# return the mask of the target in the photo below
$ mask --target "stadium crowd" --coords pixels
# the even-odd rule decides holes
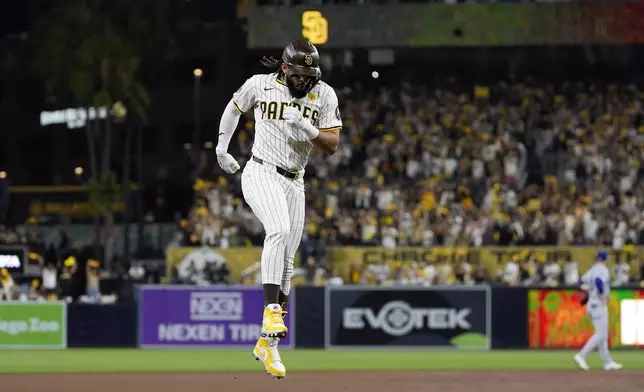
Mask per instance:
[[[422,87],[405,84],[396,89],[369,90],[356,86],[338,91],[342,107],[344,125],[340,150],[329,158],[315,152],[307,167],[307,222],[304,240],[327,246],[338,245],[374,245],[390,248],[411,245],[433,246],[538,245],[601,245],[620,250],[625,245],[642,243],[644,190],[640,180],[644,172],[644,124],[640,99],[642,94],[635,85],[543,84],[528,80],[522,83],[453,87],[448,80],[442,85]],[[197,201],[188,219],[182,221],[183,232],[177,244],[206,244],[221,247],[261,244],[261,226],[244,203],[240,193],[239,176],[225,176],[213,162],[203,166],[203,177],[214,181],[197,180]],[[239,123],[237,157],[250,156],[253,122],[252,115]]]
[[[641,184],[644,166],[644,109],[641,104],[642,93],[636,85],[567,83],[556,85],[532,80],[484,85],[466,84],[446,78],[432,85],[405,84],[372,88],[357,84],[338,90],[344,124],[340,150],[330,158],[316,152],[311,156],[306,177],[307,210],[301,257],[305,261],[296,272],[300,279],[313,284],[375,283],[380,284],[472,284],[489,282],[507,284],[572,284],[580,278],[576,260],[541,260],[537,254],[526,257],[518,255],[490,275],[483,267],[462,262],[451,264],[445,259],[431,265],[355,266],[349,276],[341,276],[324,262],[327,247],[341,245],[377,246],[389,249],[405,246],[552,246],[597,245],[619,249],[644,242],[644,188]],[[170,246],[203,245],[221,248],[262,245],[262,226],[242,200],[239,174],[227,177],[218,167],[212,149],[204,149],[198,165],[199,178],[194,185],[196,201],[189,214],[180,221],[178,234]],[[250,154],[254,124],[251,112],[241,119],[232,151],[242,165]],[[20,233],[0,228],[0,243],[41,242],[36,233]],[[148,273],[141,264],[133,263],[125,268],[131,281],[144,280]],[[628,284],[628,265],[616,265],[615,285]],[[59,278],[65,270],[62,257],[54,256]],[[246,281],[258,272],[251,267],[241,278]],[[200,270],[201,279],[207,283],[209,275]],[[49,252],[61,252],[63,245],[54,247]]]
[[[84,251],[77,244],[73,244],[67,234],[62,229],[50,238],[44,238],[37,225],[29,224],[18,229],[7,225],[0,225],[0,255],[5,246],[10,249],[27,249],[26,258],[20,262],[36,266],[40,271],[40,277],[33,276],[25,280],[22,273],[13,273],[4,264],[0,270],[0,300],[29,300],[40,301],[61,299],[71,301],[74,296],[85,302],[98,302],[100,298],[100,288],[101,274],[100,261],[93,259],[84,260],[81,266],[79,260]],[[80,295],[75,295],[78,290],[78,273],[79,265],[83,270],[83,286],[80,290]],[[21,278],[21,282],[17,282],[14,275]]]

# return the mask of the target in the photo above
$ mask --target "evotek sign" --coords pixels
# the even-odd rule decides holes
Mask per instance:
[[[373,329],[379,329],[393,336],[401,336],[409,334],[413,330],[417,330],[427,328],[433,330],[444,330],[463,329],[468,330],[472,327],[467,318],[473,310],[466,308],[459,309],[449,308],[413,308],[407,303],[403,301],[391,301],[384,305],[376,315],[371,308],[346,308],[343,312],[343,329],[364,329],[366,324]]]
[[[337,347],[430,347],[489,348],[490,344],[490,291],[489,287],[436,287],[330,286],[326,288],[325,347]]]

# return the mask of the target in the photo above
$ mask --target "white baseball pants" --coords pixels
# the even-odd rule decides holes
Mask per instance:
[[[305,197],[304,184],[301,173],[297,179],[289,179],[278,173],[275,166],[266,162],[262,164],[256,162],[251,158],[246,165],[242,174],[242,191],[245,200],[262,224],[266,233],[261,259],[261,267],[262,283],[280,285],[283,293],[288,295],[290,291],[292,274],[295,255],[299,247],[305,224]]]
[[[596,303],[590,304],[587,305],[587,312],[592,321],[595,333],[586,343],[579,354],[584,358],[597,347],[602,360],[605,364],[613,362],[608,349],[608,332],[609,322],[607,305]]]

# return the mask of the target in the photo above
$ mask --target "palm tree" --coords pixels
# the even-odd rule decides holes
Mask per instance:
[[[35,39],[38,69],[50,95],[56,97],[58,103],[87,108],[86,132],[90,159],[91,180],[89,185],[90,201],[94,203],[97,243],[102,223],[109,233],[113,228],[112,204],[121,200],[129,190],[127,186],[119,188],[115,175],[112,171],[112,134],[114,121],[125,121],[124,129],[130,133],[131,124],[145,124],[150,103],[149,94],[141,78],[142,71],[160,67],[180,53],[197,25],[190,3],[180,0],[59,0],[41,11],[35,22]],[[89,115],[91,108],[109,108],[107,118],[90,120]],[[129,164],[124,166],[123,179],[130,179]],[[105,253],[105,264],[110,262],[112,255]],[[112,248],[111,244],[103,241],[102,245],[108,250]],[[128,153],[130,136],[128,133],[125,149]],[[124,160],[129,163],[129,156]]]

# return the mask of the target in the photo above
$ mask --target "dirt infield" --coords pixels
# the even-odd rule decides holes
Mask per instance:
[[[290,392],[360,392],[386,391],[403,392],[433,391],[450,392],[468,392],[476,390],[483,392],[517,391],[526,392],[560,391],[571,392],[621,392],[641,390],[644,384],[644,372],[625,371],[609,373],[605,372],[558,371],[548,372],[539,371],[529,372],[522,371],[494,372],[473,371],[463,372],[432,372],[301,372],[289,374],[284,380],[274,380],[262,373],[236,373],[114,374],[15,375],[0,375],[0,383],[3,391],[22,392],[44,391],[51,392],[212,392],[265,392],[269,391]]]

